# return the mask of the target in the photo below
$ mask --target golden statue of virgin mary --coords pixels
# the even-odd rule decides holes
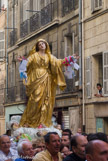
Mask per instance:
[[[66,85],[63,72],[62,71],[62,65],[63,60],[62,59],[58,59],[52,55],[51,54],[48,43],[44,40],[43,39],[39,39],[36,44],[31,51],[28,56],[27,61],[28,59],[27,66],[27,78],[26,89],[26,93],[29,99],[28,100],[27,107],[26,107],[21,119],[20,124],[20,126],[24,127],[26,124],[26,126],[35,128],[41,125],[41,124],[47,126],[47,127],[51,126],[52,122],[51,121],[53,110],[54,105],[55,101],[56,89],[57,85],[59,86],[62,91],[66,86]],[[44,55],[40,54],[41,46],[40,42],[42,42],[45,46]]]

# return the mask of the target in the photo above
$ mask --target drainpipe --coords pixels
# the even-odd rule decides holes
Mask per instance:
[[[82,21],[81,23],[82,15],[82,0],[79,0],[79,57],[80,55],[79,62],[79,67],[80,65],[79,74],[79,88],[83,87],[82,86]]]
[[[15,21],[14,23],[15,18],[14,14],[15,14],[14,1],[14,0],[13,1],[13,31],[15,27]]]
[[[83,89],[83,130],[85,133],[85,74],[84,76],[85,69],[84,71],[85,67],[85,63],[84,59],[85,61],[84,52],[85,54],[84,49],[84,4],[83,0],[82,1],[82,75]]]
[[[83,5],[83,0],[79,0],[79,57],[80,55],[79,63],[80,67],[79,76],[79,85],[80,89],[82,86],[82,129],[84,133],[85,131],[85,90],[84,86],[85,88],[84,73],[84,28],[83,19],[84,15],[83,11],[83,7],[84,3]]]
[[[7,99],[8,91],[8,0],[7,2],[7,31],[6,29],[7,33],[7,37],[6,44],[7,42],[6,47],[6,97]]]

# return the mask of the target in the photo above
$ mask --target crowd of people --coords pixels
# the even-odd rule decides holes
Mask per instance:
[[[8,136],[7,134],[0,136],[0,161],[63,161],[107,161],[108,159],[108,142],[107,135],[104,133],[98,132],[100,133],[93,133],[87,134],[85,133],[81,133],[81,129],[78,129],[77,134],[73,135],[70,129],[66,129],[62,130],[62,134],[61,138],[57,132],[49,132],[43,136],[39,136],[38,138],[30,140],[28,136],[28,138],[20,138],[19,140],[15,141],[12,136]]]

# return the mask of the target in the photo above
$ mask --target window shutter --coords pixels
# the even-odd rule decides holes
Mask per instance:
[[[15,85],[15,62],[12,62],[11,67],[11,87],[14,87]]]
[[[108,51],[106,52],[104,52],[103,55],[103,92],[104,96],[108,96]]]
[[[29,19],[29,11],[25,11],[27,10],[31,9],[30,8],[29,0],[24,0],[23,5],[23,22],[28,19]]]
[[[62,116],[63,114],[62,120],[64,130],[65,129],[69,128],[69,111],[62,111]]]
[[[40,1],[38,0],[33,0],[33,10],[36,11],[40,11]]]
[[[87,98],[91,98],[91,59],[89,56],[86,60],[86,94]]]
[[[5,32],[2,30],[0,30],[0,60],[2,60],[4,58],[5,54]]]
[[[20,5],[20,23],[24,22],[23,21],[23,2],[21,0]]]
[[[17,24],[18,19],[17,14],[18,16],[17,8],[16,4],[15,7],[14,20],[15,28],[17,28],[17,26],[18,22]]]
[[[78,129],[80,126],[79,127],[80,123],[80,119],[79,115],[80,111],[79,112],[79,107],[70,107],[69,110],[69,116],[70,128],[73,134],[76,134]]]
[[[64,43],[65,47],[64,45],[64,50],[65,58],[67,55],[67,51],[68,53],[67,48],[68,50],[67,45],[68,47],[67,37],[65,35],[64,39]]]

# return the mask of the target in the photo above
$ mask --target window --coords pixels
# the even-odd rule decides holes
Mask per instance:
[[[0,60],[4,60],[3,59],[5,55],[5,34],[4,30],[0,30]]]
[[[91,0],[91,6],[92,12],[98,11],[98,10],[102,9],[102,0]]]
[[[97,117],[96,120],[96,132],[101,132],[108,133],[108,117],[101,117],[103,118]]]
[[[62,0],[62,16],[64,16],[69,13],[74,9],[76,8],[77,5],[78,7],[78,1],[76,0]]]
[[[97,83],[100,83],[102,85],[103,89],[102,95],[104,96],[108,96],[108,51],[104,52],[101,52],[96,54],[92,56],[92,60],[91,57],[88,57],[86,60],[86,94],[87,98],[91,98],[91,90],[93,95],[92,97],[94,97],[94,94],[98,92],[97,87]]]

